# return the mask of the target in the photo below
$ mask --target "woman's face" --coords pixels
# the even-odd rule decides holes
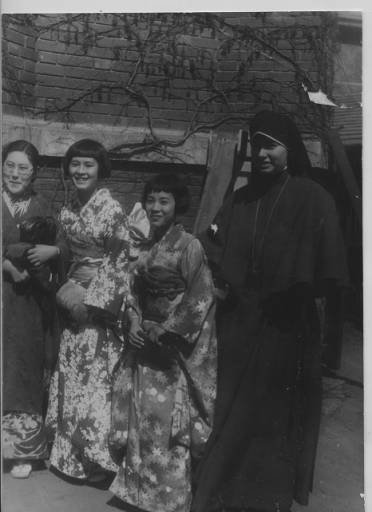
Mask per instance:
[[[151,226],[156,229],[167,229],[175,220],[175,199],[173,194],[161,191],[159,192],[152,192],[147,195],[145,207]]]
[[[287,164],[288,151],[285,147],[269,138],[259,134],[254,137],[252,143],[252,160],[253,168],[255,171],[266,175],[279,173],[286,168]]]
[[[95,158],[87,157],[73,157],[69,164],[69,173],[74,185],[78,191],[88,194],[94,192],[97,186],[98,180],[99,168],[99,164]]]
[[[30,186],[33,178],[34,170],[27,154],[22,151],[13,151],[7,155],[3,165],[3,184],[5,189],[13,196],[22,196]]]

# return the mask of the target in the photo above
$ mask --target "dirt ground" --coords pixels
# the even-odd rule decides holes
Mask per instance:
[[[360,512],[364,511],[363,494],[363,391],[362,385],[363,377],[363,348],[361,332],[347,324],[345,328],[341,368],[333,378],[325,377],[323,381],[324,394],[322,419],[313,490],[308,507],[304,507],[294,504],[291,512]],[[3,474],[2,489],[2,512],[114,512],[120,510],[118,502],[114,500],[111,493],[83,485],[74,485],[63,480],[48,470],[34,471],[28,480],[14,480],[8,473]]]

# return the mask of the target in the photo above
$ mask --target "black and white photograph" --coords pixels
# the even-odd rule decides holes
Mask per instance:
[[[364,512],[366,492],[364,344],[366,318],[363,187],[365,183],[363,107],[365,22],[363,10],[320,10],[237,10],[226,4],[220,9],[124,10],[109,10],[102,1],[100,12],[71,9],[62,12],[8,9],[2,13],[2,270],[1,351],[2,511],[9,512]]]

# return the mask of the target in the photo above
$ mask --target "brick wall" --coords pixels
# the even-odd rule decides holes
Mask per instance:
[[[14,24],[6,22],[6,16],[3,16],[3,94],[2,98],[3,104],[3,112],[11,114],[23,116],[25,112],[21,105],[28,107],[34,106],[35,100],[35,85],[37,81],[37,76],[35,72],[35,66],[38,59],[38,54],[35,48],[36,39],[33,30],[25,25]]]
[[[234,37],[226,47],[226,38],[221,32],[196,23],[188,23],[187,15],[180,14],[176,17],[164,14],[152,24],[165,32],[167,44],[151,44],[144,53],[143,61],[137,68],[139,49],[146,47],[147,15],[132,15],[132,25],[115,24],[115,16],[99,14],[77,19],[70,27],[60,22],[64,15],[52,15],[33,18],[34,27],[23,15],[3,15],[3,53],[5,61],[3,87],[4,141],[25,138],[33,142],[44,156],[62,155],[72,142],[83,137],[98,138],[109,150],[120,143],[142,141],[146,135],[147,111],[142,104],[124,92],[123,87],[137,69],[131,88],[144,92],[151,107],[153,128],[160,137],[181,136],[195,114],[195,105],[199,104],[198,124],[214,121],[231,114],[242,116],[246,119],[222,127],[233,139],[239,128],[246,128],[254,110],[265,104],[271,108],[273,100],[283,109],[294,112],[305,98],[303,89],[290,87],[296,79],[294,69],[282,58],[270,59],[270,52],[259,53],[252,59],[252,49],[243,37]],[[256,35],[261,29],[271,34],[276,48],[303,67],[316,86],[320,86],[316,58],[304,33],[320,24],[320,13],[303,12],[296,13],[227,13],[223,15],[226,22],[243,30],[252,30]],[[205,167],[173,165],[172,169],[180,169],[188,173],[192,182],[193,206],[185,222],[190,229],[196,214],[208,153],[208,129],[179,148],[175,160],[201,164]],[[153,171],[144,163],[123,161],[120,169],[114,170],[109,186],[129,211],[140,197],[144,179]],[[47,166],[41,170],[36,186],[59,207],[63,198],[62,185],[58,179],[58,161],[48,158]],[[216,96],[213,102],[200,105],[211,93],[211,76]],[[233,86],[237,89],[226,97],[218,92]],[[243,85],[255,79],[255,91],[245,89]],[[284,26],[289,30],[285,38],[276,35]],[[162,157],[154,153],[146,157],[155,160]],[[68,115],[63,110],[70,103]]]
[[[129,214],[137,201],[141,201],[142,193],[145,182],[156,173],[174,171],[184,176],[190,191],[191,199],[191,206],[187,213],[179,218],[187,230],[192,231],[197,212],[199,206],[205,170],[204,166],[159,164],[139,162],[115,161],[110,178],[101,184],[109,188],[113,195],[121,204],[125,211]],[[49,200],[52,209],[58,213],[64,201],[65,195],[63,182],[61,178],[60,163],[60,158],[48,158],[44,157],[33,187]],[[66,183],[68,195],[72,193],[71,183],[67,179]]]
[[[5,15],[4,20],[4,50],[22,80],[34,113],[63,106],[74,101],[85,92],[104,85],[109,87],[86,97],[71,106],[69,118],[58,112],[48,115],[38,114],[38,118],[76,123],[100,123],[112,125],[143,126],[146,122],[146,109],[120,90],[120,86],[127,83],[136,66],[139,53],[133,34],[139,35],[144,46],[147,27],[145,17],[137,16],[135,29],[116,25],[112,15],[90,15],[89,21],[78,21],[70,28],[57,24],[60,18],[56,14],[38,21],[39,25],[54,22],[56,27],[40,33],[36,39],[26,34]],[[297,94],[289,86],[295,79],[294,69],[282,59],[271,60],[262,55],[250,62],[251,48],[237,38],[225,49],[219,33],[195,24],[191,26],[181,22],[167,48],[158,44],[148,49],[143,62],[139,67],[133,86],[142,88],[151,105],[154,128],[184,129],[193,117],[195,104],[207,97],[211,91],[208,81],[213,73],[215,90],[224,90],[233,84],[255,79],[257,95],[239,91],[228,96],[228,104],[221,99],[200,109],[199,119],[202,123],[218,120],[230,112],[250,116],[257,104],[270,103],[273,98],[288,110],[295,110],[299,100]],[[303,12],[294,17],[289,13],[239,13],[223,14],[226,21],[243,29],[266,29],[275,35],[275,29],[293,27],[292,39],[280,39],[275,43],[277,48],[304,68],[319,86],[314,55],[298,25],[305,27],[319,25],[319,13]],[[14,112],[14,98],[4,95],[4,113]],[[153,21],[153,26],[175,23],[175,19],[165,14],[161,20]]]

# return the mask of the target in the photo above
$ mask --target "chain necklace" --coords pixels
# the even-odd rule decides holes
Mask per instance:
[[[258,274],[258,261],[262,253],[265,239],[273,214],[285,189],[290,178],[288,174],[285,181],[282,185],[270,211],[266,225],[264,226],[262,238],[261,242],[259,246],[259,250],[255,251],[259,244],[256,244],[257,232],[258,219],[260,210],[261,209],[262,199],[260,198],[257,202],[253,231],[253,236],[251,253],[252,271],[253,274]]]

